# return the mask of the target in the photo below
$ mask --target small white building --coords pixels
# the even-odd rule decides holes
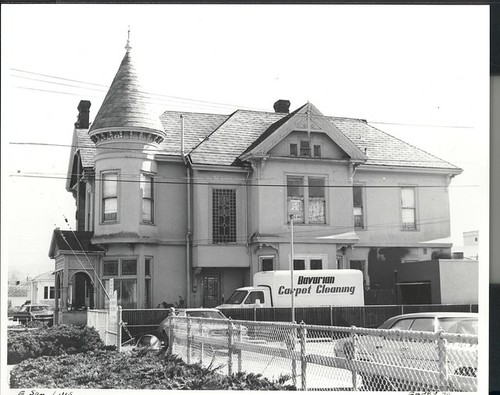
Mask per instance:
[[[463,232],[463,253],[465,259],[473,259],[478,260],[479,238],[479,233],[478,229],[473,231]]]
[[[55,300],[55,276],[52,271],[48,271],[50,272],[43,273],[33,278],[30,282],[30,299],[32,303],[43,304],[48,304],[54,306]]]

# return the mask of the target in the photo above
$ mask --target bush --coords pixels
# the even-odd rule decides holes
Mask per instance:
[[[223,389],[238,390],[292,390],[296,387],[284,385],[285,378],[276,382],[271,381],[259,375],[242,373],[227,376],[217,373],[216,369],[205,368],[198,364],[190,365],[185,364],[179,357],[166,355],[162,352],[155,354],[140,352],[129,354],[100,350],[72,355],[63,355],[55,357],[44,357],[27,360],[14,367],[11,374],[10,383],[11,388],[53,388],[132,389],[219,390]]]
[[[69,325],[58,325],[51,327],[42,327],[36,330],[17,332],[9,332],[7,345],[8,355],[7,364],[15,364],[30,358],[36,358],[42,356],[53,356],[65,354],[72,354],[98,350],[106,348],[101,340],[98,333],[94,328]]]

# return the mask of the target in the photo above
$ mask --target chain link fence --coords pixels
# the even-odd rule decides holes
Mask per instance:
[[[169,317],[168,353],[177,354],[188,363],[200,363],[218,370],[225,375],[243,371],[261,374],[270,379],[294,383],[299,390],[418,391],[477,391],[477,377],[478,340],[476,335],[457,335],[438,333],[371,329],[351,327],[323,326],[277,322],[261,322],[181,317]]]

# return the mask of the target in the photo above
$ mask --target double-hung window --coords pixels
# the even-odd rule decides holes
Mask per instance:
[[[110,278],[114,278],[114,288],[117,292],[118,303],[123,308],[137,308],[137,259],[133,258],[119,258],[115,259],[108,259],[103,261],[103,277],[106,289],[109,289],[109,282]]]
[[[364,224],[364,218],[363,195],[363,187],[360,185],[353,185],[353,204],[354,226],[357,229],[364,229],[365,225]]]
[[[102,222],[116,222],[118,219],[118,172],[107,172],[102,174]]]
[[[140,186],[142,198],[142,222],[150,224],[154,224],[154,178],[151,174],[147,174],[143,173],[140,177]]]
[[[212,223],[213,243],[216,244],[232,243],[236,242],[236,189],[213,189],[212,196]]]
[[[401,206],[402,230],[416,230],[416,204],[415,187],[401,187]]]
[[[326,207],[325,178],[321,177],[287,176],[287,219],[293,214],[294,223],[305,224],[326,224],[326,216],[325,211]]]

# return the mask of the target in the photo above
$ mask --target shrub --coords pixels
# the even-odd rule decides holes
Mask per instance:
[[[12,371],[10,381],[11,388],[55,388],[130,389],[156,389],[219,390],[223,389],[238,390],[288,390],[296,388],[284,384],[285,378],[277,382],[271,381],[259,375],[242,373],[227,376],[217,373],[217,369],[205,368],[198,364],[188,365],[176,356],[168,356],[161,352],[155,354],[139,352],[130,354],[99,350],[72,355],[63,355],[55,357],[44,357],[27,360],[15,366]]]
[[[51,327],[42,327],[36,330],[17,332],[9,332],[7,345],[8,355],[7,364],[15,364],[29,358],[36,358],[42,356],[52,356],[64,354],[71,354],[97,350],[105,348],[104,344],[101,340],[98,333],[94,328],[69,325],[59,325]]]

